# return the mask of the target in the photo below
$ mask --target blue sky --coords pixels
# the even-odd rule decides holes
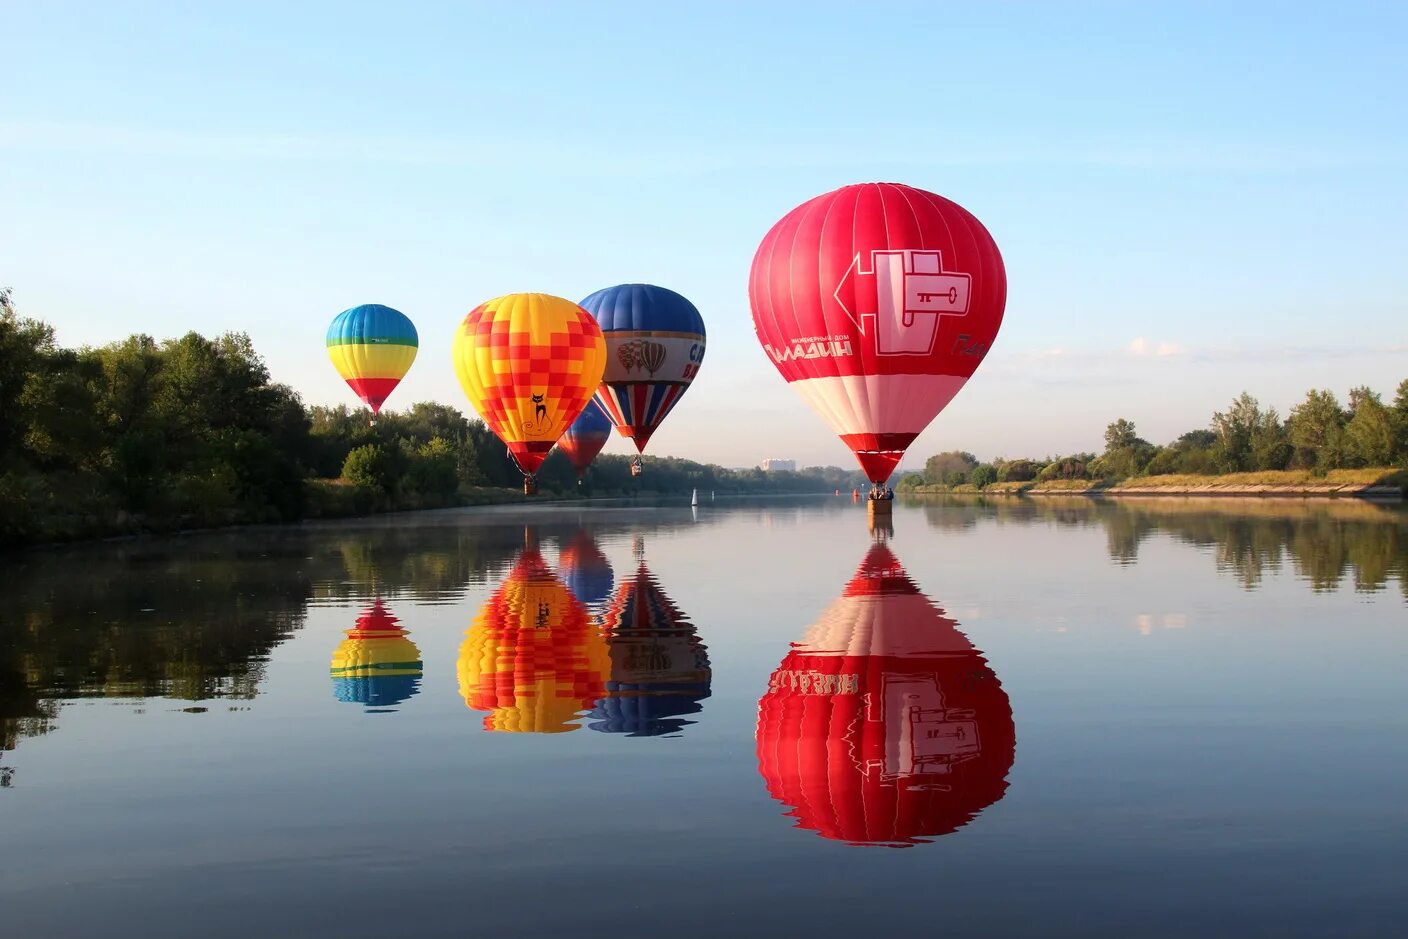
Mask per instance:
[[[986,223],[1005,255],[1011,295],[1003,330],[981,370],[914,446],[908,466],[941,449],[964,448],[986,457],[1098,448],[1105,423],[1123,415],[1159,443],[1206,420],[1243,388],[1285,412],[1310,387],[1392,389],[1408,372],[1408,98],[1408,4],[1254,4],[782,4],[93,4],[0,2],[6,59],[0,90],[0,276],[25,312],[54,322],[65,344],[100,344],[127,335],[248,330],[275,374],[314,403],[355,402],[324,356],[321,338],[332,315],[358,302],[384,302],[407,312],[421,329],[421,357],[390,406],[431,398],[467,408],[448,362],[453,328],[476,303],[511,290],[540,290],[574,298],[623,280],[660,282],[694,299],[710,328],[709,356],[693,388],[651,443],[651,451],[740,466],[771,456],[849,466],[850,456],[772,370],[752,332],[745,285],[753,250],[770,225],[795,204],[844,183],[891,178],[956,199]]]

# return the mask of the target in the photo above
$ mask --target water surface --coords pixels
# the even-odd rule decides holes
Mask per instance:
[[[67,937],[120,931],[149,936],[525,936],[910,934],[1391,936],[1408,911],[1408,680],[1408,516],[1401,507],[1327,502],[1037,499],[897,504],[892,531],[873,531],[849,497],[654,507],[474,509],[76,547],[6,556],[0,600],[0,821],[6,855],[0,886],[0,936]]]

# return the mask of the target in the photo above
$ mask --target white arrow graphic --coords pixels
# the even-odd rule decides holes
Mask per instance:
[[[933,250],[877,250],[871,252],[871,270],[863,269],[860,252],[856,254],[833,293],[838,304],[863,335],[870,335],[865,320],[875,320],[878,326],[876,333],[877,353],[883,355],[926,354],[932,351],[940,317],[947,315],[964,315],[968,312],[971,278],[969,274],[943,271],[941,251]],[[851,310],[841,295],[854,276],[852,295],[857,309]],[[873,311],[869,309],[863,291],[869,285],[875,292]],[[868,284],[863,278],[872,278]]]

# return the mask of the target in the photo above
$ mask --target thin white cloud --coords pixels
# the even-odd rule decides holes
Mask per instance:
[[[1165,358],[1184,355],[1186,351],[1183,347],[1176,343],[1164,341],[1156,343],[1142,336],[1132,340],[1126,348],[1128,354],[1138,357],[1154,357]]]

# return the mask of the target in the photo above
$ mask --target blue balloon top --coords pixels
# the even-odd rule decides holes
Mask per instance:
[[[610,418],[593,398],[587,405],[578,417],[569,428],[567,432],[571,436],[597,434],[609,434],[614,426]]]
[[[559,571],[560,578],[571,593],[582,603],[589,606],[607,599],[613,586],[613,573],[609,564],[587,566],[564,565]]]
[[[619,331],[668,331],[706,335],[702,316],[692,302],[672,290],[650,284],[623,284],[597,291],[581,301],[580,305],[595,318],[604,333]]]
[[[406,315],[395,309],[379,304],[363,304],[344,311],[335,317],[328,329],[326,339],[329,346],[348,344],[388,344],[418,347],[418,334],[414,325]]]

